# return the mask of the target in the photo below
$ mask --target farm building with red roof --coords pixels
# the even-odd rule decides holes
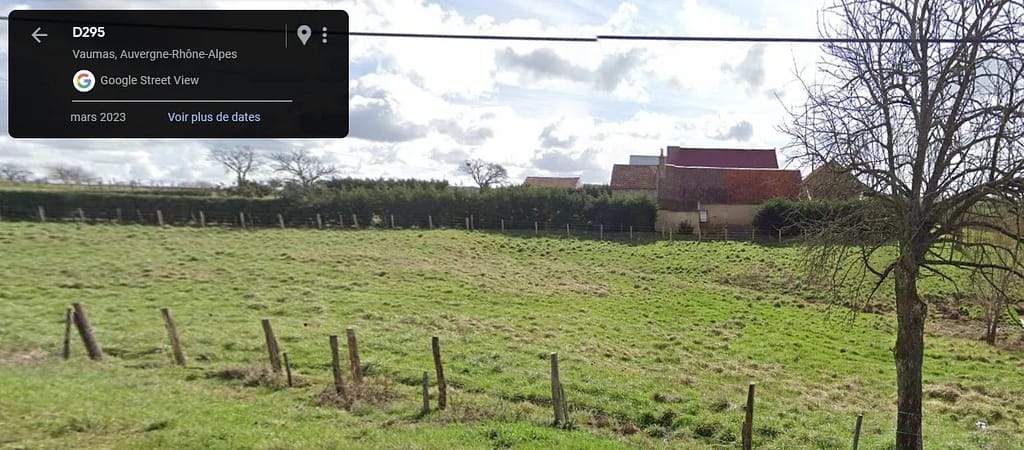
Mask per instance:
[[[767,169],[779,169],[775,149],[735,149],[713,148],[688,148],[673,146],[668,146],[667,151],[666,164],[674,166],[689,167],[732,168]]]
[[[709,230],[717,231],[726,227],[750,229],[754,216],[762,203],[775,198],[797,199],[801,192],[801,175],[799,171],[779,169],[774,149],[726,149],[688,148],[669,146],[667,155],[659,156],[659,166],[619,165],[613,166],[611,188],[614,196],[647,195],[656,200],[659,208],[656,229],[679,229],[683,223],[697,232]]]
[[[618,197],[623,196],[645,196],[653,199],[657,199],[657,184],[659,167],[656,165],[627,165],[617,164],[613,166],[611,181],[611,188],[614,196]]]

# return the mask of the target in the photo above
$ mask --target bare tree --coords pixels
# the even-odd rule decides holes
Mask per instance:
[[[486,189],[493,185],[506,181],[508,177],[506,169],[501,165],[484,161],[480,159],[471,159],[465,161],[459,171],[470,176],[477,185],[482,189]]]
[[[1023,273],[1017,262],[976,255],[1012,252],[1004,241],[987,237],[1004,236],[1017,243],[1021,232],[1005,216],[1018,213],[1024,177],[1024,60],[1019,42],[1024,35],[1024,7],[1018,2],[991,0],[969,1],[951,0],[913,1],[838,0],[826,11],[821,35],[836,39],[823,45],[824,56],[814,81],[800,77],[808,96],[805,104],[791,110],[791,120],[780,128],[792,138],[797,160],[811,166],[832,162],[850,171],[876,193],[855,216],[822,224],[808,237],[811,259],[820,271],[825,267],[833,286],[853,282],[874,294],[885,279],[894,278],[894,297],[898,324],[894,352],[898,397],[896,449],[922,449],[922,371],[927,304],[918,294],[918,280],[929,275],[950,279],[947,271],[984,269],[1020,277]],[[964,239],[970,232],[978,239]]]
[[[252,147],[240,145],[233,147],[220,147],[210,149],[208,156],[210,160],[215,161],[223,165],[226,171],[235,174],[236,178],[236,186],[241,187],[245,185],[249,175],[258,170],[262,166],[263,162]]]
[[[317,181],[323,178],[337,173],[338,169],[334,166],[326,163],[319,157],[313,155],[303,148],[286,153],[277,153],[271,156],[272,161],[274,161],[274,170],[289,175],[293,181],[305,188],[310,186]]]
[[[1013,309],[1024,290],[1024,280],[1015,276],[1013,272],[1000,269],[1004,267],[1017,267],[1021,265],[1020,256],[1022,241],[1001,235],[984,235],[980,237],[988,243],[997,242],[998,246],[984,248],[972,245],[966,247],[961,250],[975,263],[970,275],[970,280],[975,289],[971,296],[975,303],[982,308],[985,327],[984,341],[992,346],[996,343],[999,326],[1007,322],[1007,318],[1016,315]],[[970,233],[963,238],[972,244],[976,243],[977,233]],[[1024,325],[1020,323],[1012,323],[1015,328]]]
[[[81,167],[66,165],[55,165],[47,168],[47,177],[58,181],[64,184],[85,184],[95,182],[100,179],[96,175]]]
[[[19,183],[27,182],[32,173],[24,167],[13,163],[4,163],[0,165],[0,181],[16,182]]]

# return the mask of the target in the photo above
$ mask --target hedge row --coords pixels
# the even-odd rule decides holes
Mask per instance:
[[[835,202],[831,201],[796,201],[781,199],[776,199],[765,203],[757,212],[754,219],[754,225],[761,231],[768,233],[775,233],[781,230],[784,236],[794,236],[813,229],[840,218],[848,218],[861,213],[867,203],[860,201]]]
[[[281,214],[290,225],[307,225],[317,215],[350,217],[354,214],[364,220],[369,217],[393,218],[401,226],[427,226],[429,215],[438,226],[453,226],[472,216],[476,228],[498,228],[501,220],[517,222],[538,222],[555,226],[566,224],[601,224],[651,229],[654,224],[657,209],[653,201],[644,198],[614,199],[605,194],[593,195],[592,191],[514,187],[474,191],[449,188],[442,189],[397,186],[384,189],[357,188],[345,190],[324,189],[311,194],[270,199],[253,199],[237,197],[200,197],[141,195],[76,191],[0,191],[0,214],[6,219],[35,220],[38,206],[43,206],[48,217],[74,217],[80,207],[91,218],[115,218],[119,209],[124,220],[136,220],[136,215],[144,215],[142,222],[153,222],[155,211],[160,210],[166,223],[193,222],[201,210],[209,221],[235,221],[241,211],[256,224],[271,225],[277,223],[277,215]]]

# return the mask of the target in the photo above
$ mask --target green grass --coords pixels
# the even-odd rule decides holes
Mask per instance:
[[[756,448],[840,448],[849,446],[857,413],[865,414],[861,448],[890,448],[895,420],[895,376],[891,353],[895,323],[890,315],[860,314],[852,323],[842,310],[824,308],[820,289],[805,282],[799,270],[799,249],[738,243],[650,242],[644,244],[444,231],[392,231],[238,230],[2,223],[0,237],[0,447],[55,448],[628,448],[632,447],[737,448],[748,382],[758,382],[754,437]],[[988,347],[978,340],[982,324],[933,320],[928,331],[925,365],[925,444],[934,449],[1017,448],[1024,439],[1024,383],[1019,346]],[[389,395],[356,404],[351,411],[319,404],[320,393],[331,384],[328,335],[358,329],[362,361],[371,384]],[[233,368],[256,377],[266,363],[260,318],[270,318],[301,384],[287,389],[279,378],[263,377],[256,388],[214,373]],[[89,362],[76,338],[70,363],[59,360],[65,307],[83,301],[107,357],[103,362]],[[420,376],[431,369],[430,336],[440,336],[450,388],[449,409],[419,417]],[[548,353],[559,351],[562,377],[574,424],[566,430],[551,427]],[[189,368],[172,367],[159,307],[172,308],[185,344]],[[935,297],[951,291],[951,287],[929,280],[923,289]],[[990,424],[985,432],[974,429],[978,420]]]

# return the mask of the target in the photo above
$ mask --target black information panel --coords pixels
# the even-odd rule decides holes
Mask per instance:
[[[9,17],[9,134],[17,138],[342,138],[348,134],[348,15],[342,10],[233,11],[217,10],[14,10]]]

